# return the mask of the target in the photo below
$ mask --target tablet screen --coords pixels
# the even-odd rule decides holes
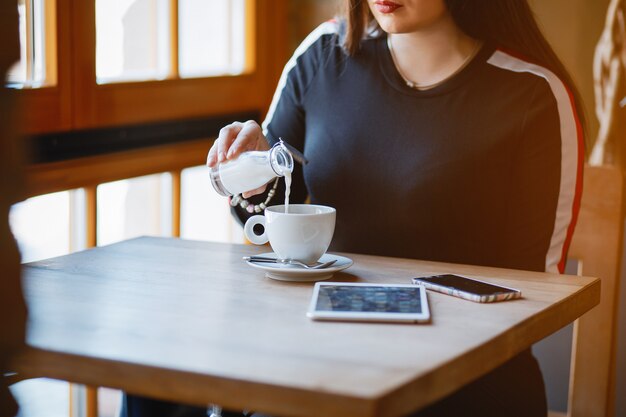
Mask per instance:
[[[317,283],[315,287],[313,297],[308,315],[315,319],[337,319],[360,320],[393,321],[409,321],[416,322],[429,320],[429,312],[425,291],[422,286],[405,284],[333,283]]]
[[[319,294],[317,299],[316,310],[321,311],[381,312],[400,313],[422,313],[422,308],[420,295],[421,287],[416,286],[412,287],[361,286],[333,285],[320,286]]]

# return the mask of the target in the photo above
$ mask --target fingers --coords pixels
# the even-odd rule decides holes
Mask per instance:
[[[216,140],[217,146],[217,161],[222,162],[227,159],[226,155],[231,145],[235,140],[243,128],[244,124],[240,122],[235,122],[222,128],[219,133],[218,139]]]
[[[206,165],[211,168],[217,164],[217,141],[215,141],[209,151],[207,157]]]
[[[207,156],[207,166],[212,167],[219,163],[229,159],[233,159],[243,152],[253,150],[265,150],[270,148],[262,132],[261,127],[255,122],[250,120],[244,123],[238,122],[234,122],[226,126],[220,130],[218,138],[216,139]]]
[[[221,129],[219,135],[209,150],[206,160],[207,167],[211,168],[221,162],[225,159],[224,150],[224,142],[228,142],[228,147],[230,145],[241,129],[243,124],[239,122],[235,122],[226,126]]]
[[[264,185],[256,189],[247,191],[243,193],[242,192],[242,197],[247,199],[248,198],[252,196],[257,195],[262,193],[266,190],[267,186],[268,185]]]
[[[242,128],[228,150],[226,157],[228,159],[236,158],[242,152],[254,150],[263,150],[270,149],[260,127],[256,122],[249,120],[243,124]]]

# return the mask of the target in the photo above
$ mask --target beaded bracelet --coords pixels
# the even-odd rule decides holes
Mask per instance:
[[[242,197],[241,194],[236,195],[231,197],[230,204],[232,207],[236,207],[238,205],[249,213],[260,213],[266,208],[268,204],[275,194],[278,183],[279,178],[276,178],[272,187],[269,191],[266,200],[258,205],[252,204],[247,200]]]

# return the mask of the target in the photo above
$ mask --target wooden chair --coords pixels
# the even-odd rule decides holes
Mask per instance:
[[[620,265],[622,249],[624,209],[623,198],[623,180],[620,168],[605,166],[585,168],[583,193],[579,217],[568,256],[579,261],[578,273],[601,278],[601,299],[600,304],[576,321],[574,326],[567,415],[571,417],[611,417],[614,412],[615,362],[617,343],[617,327]],[[564,414],[550,412],[550,417]]]

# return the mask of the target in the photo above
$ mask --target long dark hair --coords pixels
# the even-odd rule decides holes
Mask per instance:
[[[585,128],[585,116],[580,95],[567,70],[543,35],[526,0],[444,0],[448,10],[457,26],[465,33],[471,37],[491,43],[499,47],[522,55],[528,59],[547,68],[559,77],[567,86],[573,94],[577,113],[583,129]],[[346,22],[346,31],[343,41],[343,47],[350,56],[358,53],[360,43],[364,36],[366,31],[377,26],[376,22],[365,0],[346,0],[345,18]]]

